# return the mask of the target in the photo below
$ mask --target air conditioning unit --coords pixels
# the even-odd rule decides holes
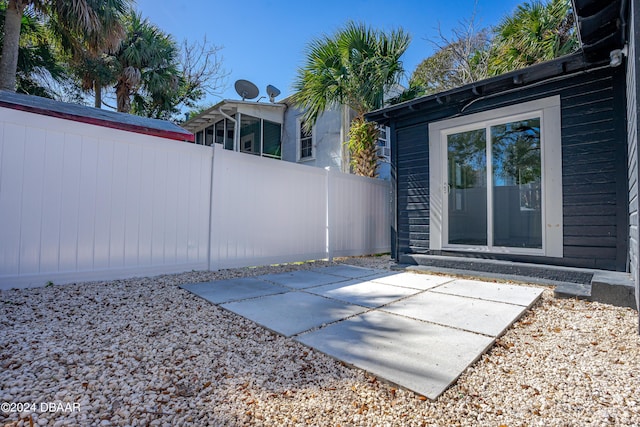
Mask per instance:
[[[383,157],[390,157],[390,149],[387,147],[378,147],[378,156]]]

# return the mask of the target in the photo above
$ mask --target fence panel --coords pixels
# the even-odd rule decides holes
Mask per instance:
[[[211,150],[201,146],[4,108],[0,108],[0,243],[0,288],[24,287],[43,284],[50,280],[56,283],[76,281],[109,279],[208,268],[209,207],[211,166]]]
[[[226,150],[216,144],[214,156],[212,211],[211,258],[210,269],[216,269],[326,258],[326,177],[325,170]]]
[[[329,190],[330,222],[329,247],[331,251],[331,256],[349,256],[390,252],[390,183],[386,181],[370,179],[341,173],[332,170],[329,174]]]

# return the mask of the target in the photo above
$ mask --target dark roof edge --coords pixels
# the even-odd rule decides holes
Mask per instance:
[[[173,140],[193,142],[195,138],[193,134],[170,122],[161,120],[135,116],[129,114],[97,109],[81,105],[71,104],[31,95],[18,94],[4,91],[0,91],[0,107],[23,111],[77,122],[94,125]],[[87,115],[79,114],[86,111]]]
[[[523,88],[552,78],[584,71],[608,65],[609,60],[597,63],[591,63],[586,60],[582,51],[575,53],[496,76],[475,82],[439,93],[427,95],[370,112],[365,115],[367,120],[385,123],[391,118],[408,114],[413,111],[425,108],[431,104],[442,104],[464,95],[465,101],[472,99],[480,99],[492,95],[496,95],[510,90]]]

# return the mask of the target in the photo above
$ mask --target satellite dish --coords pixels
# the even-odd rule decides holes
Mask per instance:
[[[275,96],[276,98],[279,94],[280,96],[281,91],[274,86],[272,85],[268,85],[267,88],[267,93],[271,103],[275,102]]]
[[[251,82],[247,80],[240,79],[236,81],[234,86],[237,93],[241,96],[243,101],[246,99],[253,99],[257,97],[259,93],[259,90],[256,85]]]

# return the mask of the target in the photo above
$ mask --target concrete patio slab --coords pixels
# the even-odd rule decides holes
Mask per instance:
[[[491,283],[479,281],[459,279],[445,284],[433,290],[435,292],[481,299],[519,305],[527,307],[539,298],[543,291],[543,288],[537,288],[512,285],[501,283]]]
[[[339,265],[305,271],[183,285],[185,289],[263,326],[399,385],[435,400],[463,371],[489,348],[495,340],[540,297],[543,289],[460,279],[444,276],[394,272]]]
[[[350,303],[373,308],[378,307],[420,292],[419,290],[378,283],[374,281],[361,281],[365,279],[356,279],[317,287],[307,290],[308,292]]]
[[[455,280],[451,277],[416,273],[400,272],[402,273],[394,273],[371,279],[370,280],[381,283],[409,288],[424,290],[430,289],[443,284]]]
[[[495,337],[500,335],[516,320],[523,314],[527,307],[497,302],[437,293],[435,292],[427,291],[391,304],[382,308],[382,310],[400,315],[479,333]]]
[[[289,289],[255,278],[239,278],[233,279],[181,285],[181,287],[211,302],[218,304],[233,301],[287,292]]]
[[[300,270],[298,271],[260,276],[261,279],[281,285],[296,289],[302,289],[316,286],[329,284],[347,280],[349,280],[345,277],[336,277],[338,276],[307,270]]]
[[[436,399],[471,364],[493,344],[493,338],[378,311],[372,311],[328,326],[324,328],[302,334],[294,338],[298,341],[336,358],[421,394],[431,399]]]
[[[355,278],[359,278],[376,275],[377,274],[384,274],[389,272],[384,270],[372,269],[362,267],[358,267],[346,265],[336,265],[338,266],[322,267],[310,270],[315,271],[320,273],[355,279]]]
[[[223,304],[222,307],[251,320],[265,327],[288,337],[298,333],[349,317],[367,310],[366,308],[319,296],[297,291],[291,291],[284,294],[271,295],[259,298]]]

